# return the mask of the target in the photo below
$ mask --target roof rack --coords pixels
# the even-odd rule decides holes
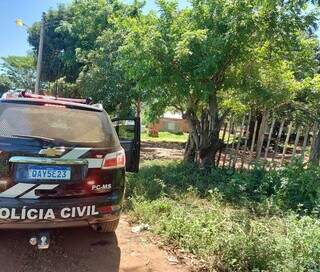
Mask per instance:
[[[10,90],[2,94],[1,99],[5,99],[18,98],[20,93],[21,92],[17,92],[13,90]]]
[[[26,91],[22,91],[19,95],[19,97],[27,98],[40,99],[56,100],[59,101],[77,103],[91,105],[93,101],[91,97],[89,97],[85,99],[66,98],[52,96],[42,95],[33,94],[30,92]]]

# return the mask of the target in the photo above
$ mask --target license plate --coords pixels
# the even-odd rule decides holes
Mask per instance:
[[[47,167],[39,166],[32,166],[28,168],[28,178],[31,180],[70,180],[71,178],[71,168],[69,167],[63,167],[57,166],[51,167],[45,166]]]

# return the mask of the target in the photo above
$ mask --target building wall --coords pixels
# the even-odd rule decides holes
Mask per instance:
[[[182,132],[186,133],[189,132],[189,128],[188,123],[186,120],[182,119],[164,118],[160,118],[159,121],[151,126],[149,126],[159,131],[166,131],[176,133]]]

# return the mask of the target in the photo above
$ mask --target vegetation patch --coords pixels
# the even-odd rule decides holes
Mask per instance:
[[[129,175],[127,192],[129,199],[127,203],[133,220],[150,224],[154,232],[162,237],[163,241],[179,247],[196,255],[205,261],[209,271],[320,271],[320,221],[317,215],[318,208],[319,190],[316,185],[320,172],[319,167],[311,167],[306,169],[299,163],[291,165],[277,171],[266,172],[260,168],[245,172],[235,172],[224,169],[212,169],[208,172],[204,172],[191,165],[174,162],[155,161],[145,163],[139,174]]]
[[[162,142],[173,142],[184,143],[187,141],[188,137],[188,133],[177,134],[169,132],[160,132],[158,133],[158,137],[153,137],[149,136],[147,132],[143,132],[141,135],[142,142],[143,141]]]

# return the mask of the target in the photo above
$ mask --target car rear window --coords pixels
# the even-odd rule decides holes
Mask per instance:
[[[0,103],[0,136],[22,135],[43,137],[57,139],[81,146],[108,147],[118,146],[119,142],[114,129],[106,112],[102,111],[91,111],[79,109],[72,109],[64,107],[56,107],[40,105],[21,104],[11,103]]]

